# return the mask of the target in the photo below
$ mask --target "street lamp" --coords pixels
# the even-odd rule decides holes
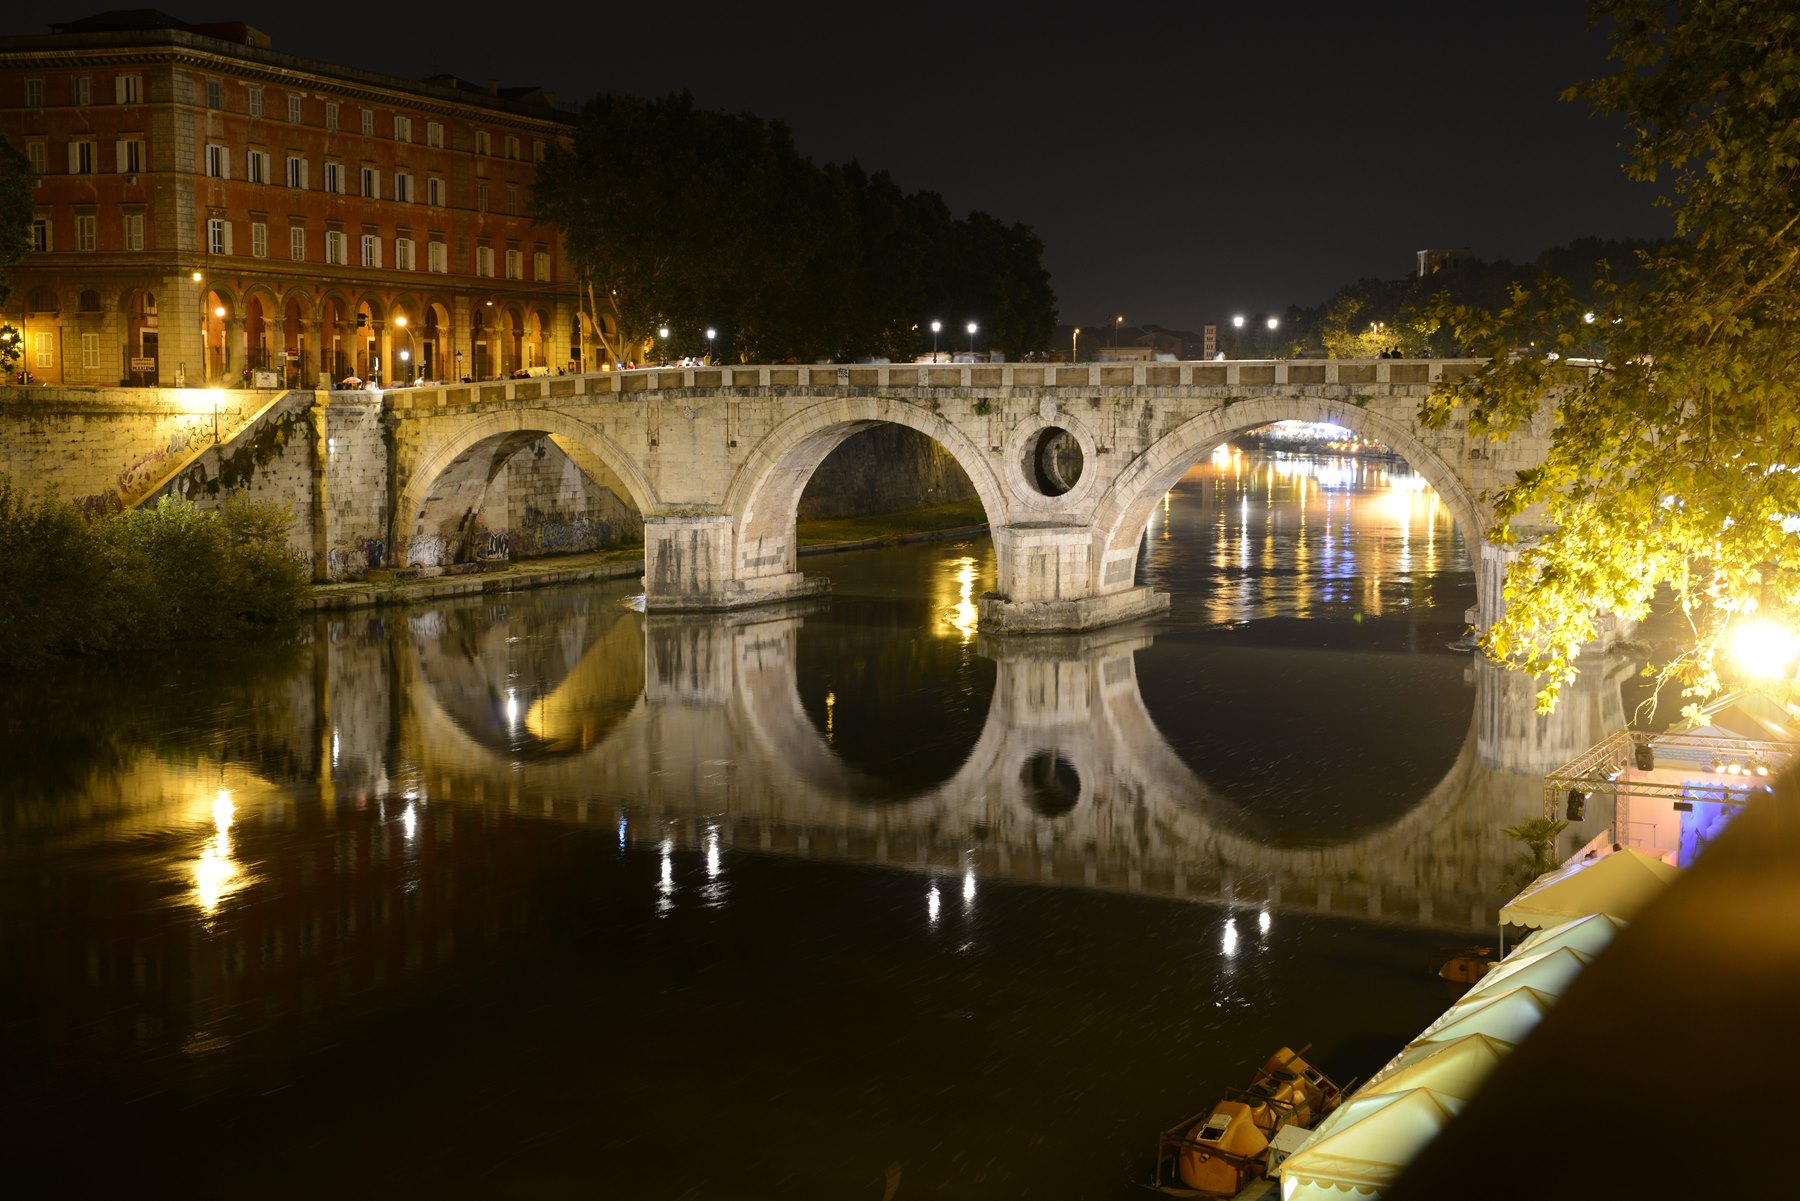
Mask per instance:
[[[929,324],[933,335],[933,342],[932,361],[934,364],[937,360],[938,348],[938,336],[942,327],[942,322],[938,320],[934,320]]]
[[[1278,328],[1279,322],[1277,318],[1273,317],[1269,317],[1266,322],[1267,330],[1269,331],[1267,348],[1268,356],[1271,360],[1275,357],[1273,353],[1274,341],[1274,331]]]
[[[662,365],[667,365],[667,340],[671,330],[666,326],[661,326],[658,331],[658,335],[661,342],[661,353],[660,357]]]
[[[969,321],[966,327],[970,340],[970,350],[971,358],[973,358],[975,345],[975,337],[978,327],[977,322]]]
[[[1071,362],[1078,361],[1078,341],[1080,333],[1082,332],[1080,327],[1074,327],[1072,334],[1071,345]]]
[[[709,364],[716,363],[713,354],[713,348],[716,331],[715,327],[708,327],[705,331],[708,352],[707,356]]]
[[[405,365],[404,369],[407,374],[407,381],[411,382],[412,378],[411,357],[412,336],[408,328],[408,318],[403,314],[397,314],[394,319],[394,323],[397,328],[407,333],[407,348],[399,353],[400,361]]]
[[[1116,350],[1118,346],[1119,331],[1122,324],[1123,319],[1122,315],[1115,315],[1113,348]]]

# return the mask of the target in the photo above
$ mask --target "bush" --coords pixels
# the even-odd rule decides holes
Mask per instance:
[[[30,666],[53,656],[153,646],[177,640],[226,638],[257,629],[277,628],[294,620],[308,584],[301,562],[286,546],[288,510],[234,496],[221,512],[203,512],[187,503],[165,497],[152,509],[127,510],[88,521],[74,506],[48,498],[28,502],[0,478],[0,553],[9,567],[0,578],[0,662]]]

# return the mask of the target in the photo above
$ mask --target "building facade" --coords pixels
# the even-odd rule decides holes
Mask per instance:
[[[572,366],[580,357],[574,285],[555,232],[526,215],[536,166],[551,145],[567,141],[574,121],[541,89],[478,88],[448,75],[419,83],[277,53],[263,34],[242,23],[194,25],[139,10],[55,26],[52,35],[0,37],[0,132],[28,156],[37,177],[31,251],[9,271],[15,290],[2,317],[25,333],[24,369],[40,382],[78,385],[317,386],[320,381],[486,378]]]

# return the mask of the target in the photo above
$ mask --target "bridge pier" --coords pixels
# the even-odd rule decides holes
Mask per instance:
[[[1099,593],[1092,588],[1091,552],[1094,535],[1086,526],[1029,523],[992,527],[1001,591],[981,597],[977,608],[982,629],[992,632],[1077,632],[1099,628],[1165,612],[1169,606],[1169,595],[1131,584]]]
[[[662,516],[645,519],[645,609],[651,611],[718,611],[767,604],[820,594],[829,590],[828,578],[808,578],[792,568],[792,550],[760,557],[740,571],[733,518],[724,515],[691,517]]]

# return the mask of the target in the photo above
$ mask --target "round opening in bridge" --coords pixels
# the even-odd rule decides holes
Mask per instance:
[[[1064,816],[1074,809],[1079,799],[1081,783],[1079,774],[1069,760],[1054,752],[1046,750],[1036,752],[1027,759],[1021,771],[1027,805],[1041,817],[1052,818]]]
[[[1026,476],[1038,490],[1047,496],[1059,496],[1069,492],[1080,480],[1084,461],[1079,442],[1070,432],[1059,427],[1047,427],[1030,440],[1027,447]]]

